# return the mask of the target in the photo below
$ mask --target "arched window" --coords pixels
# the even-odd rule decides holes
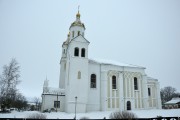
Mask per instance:
[[[77,46],[74,50],[74,56],[79,56],[79,48]]]
[[[90,83],[90,88],[96,88],[96,75],[95,74],[91,74],[91,83],[90,81],[91,85]]]
[[[85,57],[85,48],[82,48],[81,51],[81,57]]]
[[[116,76],[112,76],[112,89],[116,89]]]
[[[138,82],[136,77],[134,77],[134,90],[138,90]]]
[[[129,101],[127,101],[127,110],[131,110],[131,102]]]
[[[82,72],[78,71],[78,77],[77,75],[78,79],[81,79],[81,73]]]
[[[80,35],[80,31],[78,31],[78,37]]]

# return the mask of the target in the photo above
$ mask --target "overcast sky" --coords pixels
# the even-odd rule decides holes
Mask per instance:
[[[92,0],[88,1],[80,0],[32,0],[0,0],[0,74],[2,74],[2,67],[10,62],[11,58],[16,58],[21,67],[21,78],[22,82],[18,85],[19,90],[27,97],[40,97],[42,92],[43,83],[47,76],[50,87],[58,87],[59,83],[61,49],[62,42],[66,40],[70,25],[75,19],[78,9],[78,5],[80,5],[81,20],[85,25],[86,29],[85,34],[85,38],[90,41],[89,50],[89,58],[99,58],[112,60],[146,67],[146,73],[151,77],[156,78],[159,80],[161,88],[169,85],[176,88],[180,93],[180,12],[180,0],[123,0]]]

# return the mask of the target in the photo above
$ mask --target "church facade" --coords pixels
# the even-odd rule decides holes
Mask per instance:
[[[48,86],[48,82],[47,78],[44,82],[42,97],[42,111],[53,108],[58,111],[61,111],[69,113],[78,112],[99,111],[118,110],[123,110],[146,109],[161,109],[161,103],[159,83],[158,80],[147,76],[144,67],[128,64],[121,63],[108,60],[96,59],[88,59],[88,47],[90,43],[85,37],[85,25],[81,22],[80,17],[79,10],[76,16],[76,20],[72,23],[69,29],[69,33],[66,41],[62,45],[62,54],[60,62],[60,71],[59,88],[52,88]]]

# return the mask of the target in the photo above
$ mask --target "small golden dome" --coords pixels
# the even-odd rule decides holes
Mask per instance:
[[[70,37],[70,31],[68,34],[68,37]]]
[[[78,14],[77,12],[76,17],[80,18],[80,14],[78,10]]]

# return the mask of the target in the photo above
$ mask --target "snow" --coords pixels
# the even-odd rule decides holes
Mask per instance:
[[[173,98],[173,99],[165,103],[166,104],[175,104],[180,102],[180,98]]]
[[[54,94],[58,94],[56,93],[61,94],[65,94],[65,90],[63,89],[50,87],[46,87],[46,91],[45,89],[43,94],[51,94],[49,93]]]
[[[157,79],[147,76],[147,79],[150,80],[156,80],[157,82]]]
[[[167,117],[180,117],[180,109],[153,109],[149,110],[135,110],[129,111],[135,113],[138,117],[139,118],[154,118],[158,116]],[[87,117],[91,119],[100,119],[105,118],[103,117],[109,118],[109,115],[114,111],[93,111],[95,112],[82,113],[78,113],[76,114],[76,118],[79,119],[83,117]],[[26,118],[32,114],[35,113],[40,113],[36,111],[28,111],[20,112],[14,111],[11,113],[6,113],[4,114],[0,113],[0,118]],[[49,113],[42,113],[46,115],[48,119],[73,119],[75,115],[74,113],[57,112],[53,112]]]
[[[122,63],[116,61],[110,60],[101,59],[95,58],[92,59],[91,57],[89,60],[90,61],[102,64],[107,64],[112,65],[123,66],[130,67],[143,68],[144,70],[144,67],[139,66],[130,64]]]

